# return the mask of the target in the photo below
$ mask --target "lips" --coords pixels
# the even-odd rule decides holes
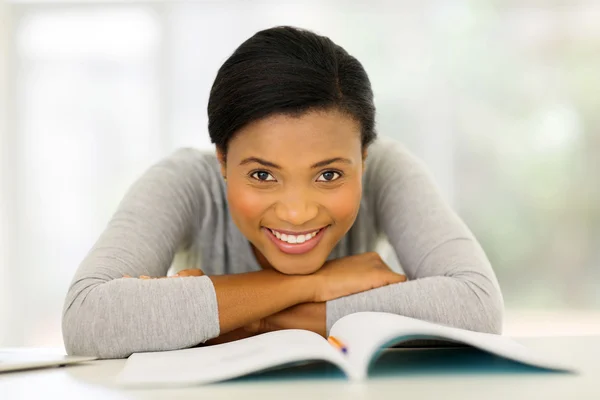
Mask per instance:
[[[278,231],[280,230],[268,229],[280,240],[292,244],[301,244],[308,241],[313,239],[320,230],[318,229],[311,231],[300,232],[296,233],[288,231]]]
[[[302,254],[311,250],[319,243],[328,227],[327,225],[326,227],[312,231],[293,233],[290,231],[282,231],[269,229],[264,227],[262,228],[267,236],[276,246],[281,251],[288,254]]]

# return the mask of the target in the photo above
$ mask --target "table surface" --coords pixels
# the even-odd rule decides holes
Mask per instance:
[[[470,349],[416,350],[391,350],[377,363],[370,379],[364,382],[350,382],[344,379],[339,372],[329,365],[317,364],[292,371],[277,371],[234,381],[204,386],[161,389],[123,389],[114,384],[114,379],[124,366],[125,360],[104,360],[63,367],[0,374],[0,399],[35,399],[47,397],[61,399],[200,399],[284,399],[338,399],[391,398],[490,399],[600,399],[600,336],[573,336],[569,337],[524,337],[515,339],[530,348],[568,362],[580,369],[578,373],[557,373],[528,368]]]

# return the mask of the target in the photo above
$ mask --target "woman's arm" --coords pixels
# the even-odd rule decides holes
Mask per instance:
[[[393,272],[376,252],[368,252],[327,261],[318,271],[308,277],[312,277],[312,284],[315,289],[315,295],[312,301],[304,302],[263,318],[210,342],[212,344],[227,342],[260,333],[284,329],[303,329],[310,330],[323,336],[327,334],[326,317],[326,301],[389,285],[399,284],[406,281],[406,276]]]
[[[207,204],[214,200],[209,189],[217,178],[201,153],[194,150],[181,150],[151,168],[131,187],[107,227],[79,267],[68,291],[63,314],[63,335],[68,354],[94,355],[103,358],[126,357],[133,352],[175,349],[194,346],[227,331],[310,299],[314,289],[304,282],[305,277],[290,277],[271,271],[263,271],[226,277],[194,277],[156,280],[124,279],[123,275],[136,276],[165,276],[176,251],[191,240],[206,211]]]
[[[165,276],[172,262],[175,252],[189,243],[201,226],[213,226],[216,222],[206,220],[219,197],[220,175],[198,151],[182,150],[149,169],[130,189],[103,233],[77,270],[68,292],[63,313],[63,335],[68,354],[94,355],[103,358],[125,357],[134,352],[166,350],[190,347],[248,325],[300,303],[327,300],[405,280],[403,276],[381,269],[377,263],[358,263],[351,273],[333,265],[317,274],[308,276],[289,276],[270,270],[231,275],[201,276],[166,279],[130,279],[123,276]]]
[[[377,225],[387,236],[396,253],[409,281],[334,300],[327,302],[327,330],[341,317],[352,312],[365,311],[378,311],[394,313],[480,332],[500,333],[502,328],[503,300],[497,280],[490,264],[480,245],[466,226],[445,202],[422,163],[396,142],[386,140],[373,146],[369,153],[370,162],[367,168],[365,180],[368,185],[367,205],[375,212]]]
[[[335,321],[348,314],[361,311],[377,311],[394,313],[480,332],[502,333],[503,300],[495,275],[482,249],[466,226],[447,205],[440,195],[431,178],[422,164],[398,144],[386,141],[384,145],[374,146],[366,177],[369,196],[367,203],[374,209],[378,224],[387,235],[396,252],[409,281],[339,298],[323,303],[307,303],[294,306],[273,315],[268,316],[248,330],[255,333],[284,329],[308,329],[323,335],[327,333]],[[339,265],[351,269],[351,256],[335,260]]]

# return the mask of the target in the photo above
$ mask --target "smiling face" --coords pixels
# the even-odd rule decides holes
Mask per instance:
[[[218,151],[223,173],[227,178],[227,193],[230,212],[235,223],[252,245],[258,260],[263,268],[273,268],[285,274],[311,274],[321,267],[336,244],[354,223],[360,206],[365,153],[361,147],[360,125],[353,119],[336,111],[316,111],[306,113],[299,117],[276,115],[251,123],[240,130],[229,143],[226,156]]]

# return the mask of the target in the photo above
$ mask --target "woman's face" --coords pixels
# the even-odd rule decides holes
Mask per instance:
[[[311,274],[323,265],[334,246],[351,227],[358,213],[362,191],[362,177],[365,155],[362,150],[359,124],[351,118],[336,111],[305,112],[301,117],[276,115],[251,123],[239,131],[229,143],[225,162],[222,154],[218,152],[223,174],[227,177],[227,194],[231,215],[238,228],[252,244],[258,260],[263,268],[273,268],[285,274]]]

